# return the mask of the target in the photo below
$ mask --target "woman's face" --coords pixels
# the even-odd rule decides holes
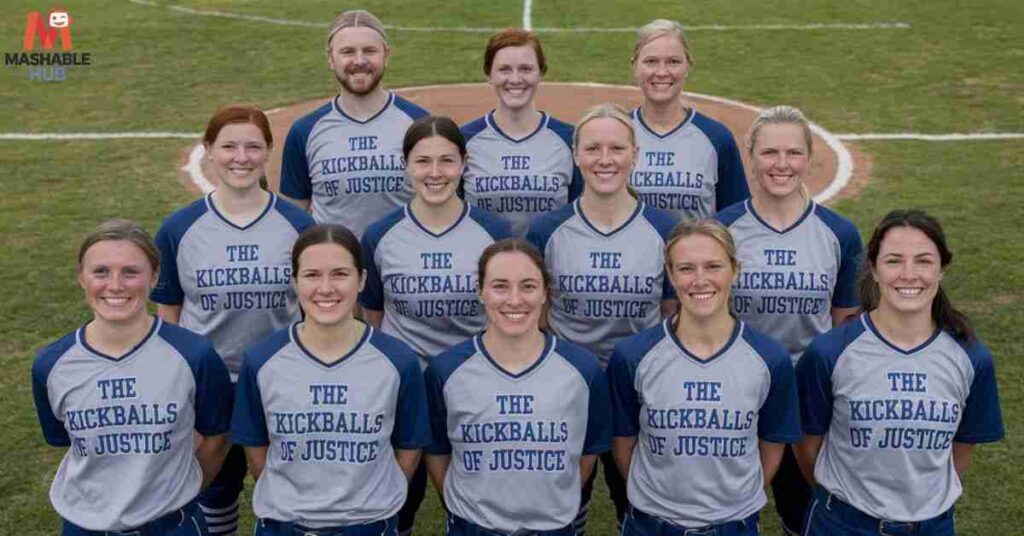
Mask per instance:
[[[521,252],[512,251],[495,254],[487,263],[484,281],[480,282],[480,294],[488,319],[488,328],[508,336],[519,336],[537,331],[544,304],[547,298],[547,293],[540,270],[528,256]]]
[[[362,289],[365,275],[357,269],[353,256],[345,247],[334,243],[321,243],[310,246],[303,250],[299,257],[295,285],[300,305],[306,316],[306,321],[325,326],[336,326],[351,316],[358,294]]]
[[[270,149],[259,127],[251,123],[232,123],[224,126],[218,134],[213,144],[206,147],[209,160],[212,164],[221,186],[237,190],[245,190],[259,186],[259,181],[265,174],[265,165],[269,156]]]
[[[435,135],[421,140],[410,151],[407,163],[407,173],[412,183],[415,195],[428,205],[442,205],[454,197],[464,170],[464,162],[457,145],[444,137]]]
[[[942,278],[941,258],[936,244],[923,232],[913,227],[905,226],[892,228],[886,232],[879,246],[879,252],[871,267],[871,271],[874,281],[878,284],[880,293],[880,307],[903,314],[909,314],[930,311]]]
[[[532,106],[536,91],[542,77],[540,70],[536,53],[532,46],[525,45],[501,48],[494,56],[488,81],[494,90],[502,106],[508,109],[518,110]]]
[[[681,305],[681,313],[696,319],[709,319],[729,314],[729,302],[732,283],[736,276],[736,271],[731,262],[724,247],[716,240],[704,234],[692,234],[675,242],[669,252],[668,267],[669,275]]]
[[[586,189],[600,195],[611,195],[626,189],[637,155],[637,148],[634,144],[630,134],[630,129],[618,120],[610,117],[600,117],[586,122],[580,129],[575,158],[584,179]]]
[[[666,35],[652,40],[640,49],[634,62],[634,77],[644,96],[646,101],[658,104],[666,103],[679,98],[687,79],[689,67],[686,57],[686,52],[681,41],[676,36]]]
[[[105,240],[93,244],[84,254],[78,276],[78,282],[84,291],[86,301],[97,319],[113,323],[129,323],[146,314],[146,305],[149,292],[155,282],[156,274],[144,252],[132,242],[125,240]]]
[[[800,125],[791,123],[779,123],[762,126],[753,148],[751,162],[755,182],[765,194],[774,198],[786,198],[792,195],[799,195],[809,167],[810,153],[803,129]]]

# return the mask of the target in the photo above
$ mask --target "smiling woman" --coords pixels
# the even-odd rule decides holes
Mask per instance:
[[[798,460],[809,482],[817,482],[806,528],[808,535],[877,535],[909,530],[917,534],[951,536],[955,533],[953,506],[963,492],[961,482],[976,444],[1001,440],[1004,434],[992,354],[976,337],[966,317],[953,307],[940,283],[953,258],[940,223],[922,211],[891,211],[876,228],[868,243],[860,293],[865,313],[815,339],[800,359],[797,368],[804,436],[797,449]],[[881,411],[900,407],[902,411]]]
[[[208,123],[204,136],[207,160],[216,174],[219,185],[215,191],[171,215],[163,222],[156,236],[164,268],[150,297],[158,304],[158,312],[165,321],[179,324],[210,338],[233,375],[237,375],[244,349],[275,331],[286,326],[298,317],[298,305],[292,285],[288,258],[292,244],[300,232],[313,225],[313,220],[305,211],[261,187],[265,174],[265,165],[273,144],[269,123],[263,112],[249,105],[229,105],[217,110]],[[200,495],[200,503],[209,515],[208,524],[221,532],[231,532],[238,523],[238,500],[246,471],[242,448],[233,448],[219,477]]]
[[[406,499],[408,482],[417,466],[421,450],[429,441],[425,396],[418,358],[408,346],[353,317],[357,296],[366,278],[358,239],[347,229],[338,225],[318,225],[305,230],[296,241],[291,256],[296,288],[305,317],[246,350],[240,373],[232,429],[232,439],[243,446],[256,484],[252,502],[257,521],[256,536],[286,536],[294,534],[369,534],[397,536],[397,514]]]
[[[757,536],[759,512],[766,503],[765,484],[772,479],[782,457],[785,444],[800,440],[798,405],[792,366],[783,347],[730,315],[730,287],[740,268],[732,238],[726,228],[711,219],[680,222],[667,241],[665,254],[668,272],[681,304],[679,315],[618,344],[608,367],[613,396],[616,429],[612,447],[616,463],[628,481],[630,512],[622,531],[623,536],[654,534],[668,522],[680,531]],[[680,414],[702,415],[693,421]]]
[[[651,206],[670,211],[679,217],[696,218],[712,216],[718,211],[750,196],[740,155],[733,135],[723,124],[684,105],[680,97],[693,64],[689,44],[682,26],[677,22],[658,18],[639,29],[633,57],[634,78],[644,95],[643,103],[632,113],[642,155],[630,182],[640,193],[642,199]]]
[[[607,382],[596,357],[579,347],[541,331],[538,325],[549,293],[550,277],[539,252],[525,240],[516,238],[498,241],[484,250],[478,264],[480,295],[487,313],[487,330],[432,359],[426,377],[434,442],[426,453],[430,475],[450,512],[447,535],[512,534],[539,532],[552,536],[570,536],[576,532],[572,523],[579,510],[581,485],[588,480],[600,453],[609,449],[610,427]],[[490,440],[498,429],[508,430],[513,438],[497,442]]]
[[[197,490],[214,479],[227,452],[232,390],[225,365],[206,339],[146,314],[146,295],[155,281],[160,262],[152,238],[137,224],[120,219],[103,223],[82,242],[78,259],[78,279],[94,316],[90,322],[41,351],[32,367],[33,389],[38,416],[47,444],[68,448],[52,484],[50,497],[54,507],[64,520],[62,535],[84,535],[110,531],[180,535],[205,534],[205,523],[196,499]]]
[[[462,130],[467,140],[469,158],[466,170],[464,189],[467,203],[495,214],[511,224],[515,235],[524,235],[531,221],[574,200],[582,190],[582,182],[573,163],[571,148],[572,126],[537,110],[535,100],[538,88],[548,66],[539,39],[529,31],[518,29],[507,29],[491,37],[485,50],[483,68],[489,84],[497,97],[497,107],[488,114],[462,126]]]

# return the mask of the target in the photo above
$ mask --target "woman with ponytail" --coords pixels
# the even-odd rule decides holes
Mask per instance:
[[[975,444],[1000,440],[1004,434],[992,355],[975,335],[965,315],[955,309],[940,284],[953,257],[939,222],[920,210],[891,211],[876,228],[867,246],[866,267],[859,282],[863,315],[815,339],[798,362],[797,373],[804,437],[797,449],[797,458],[808,480],[816,483],[805,534],[830,536],[900,534],[953,536],[954,532],[953,505],[962,493],[961,481]]]

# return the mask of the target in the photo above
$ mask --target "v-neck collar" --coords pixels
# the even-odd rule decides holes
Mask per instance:
[[[904,350],[887,339],[874,324],[870,317],[869,313],[866,312],[861,315],[863,323],[873,334],[877,338],[888,347],[902,355],[909,356],[922,350],[931,345],[942,332],[942,328],[936,328],[935,332],[922,343],[908,350]]]
[[[338,359],[330,363],[326,363],[318,358],[307,348],[303,344],[300,339],[298,332],[298,327],[302,322],[294,322],[290,329],[290,338],[300,350],[302,354],[314,363],[322,367],[329,369],[333,368],[347,362],[350,357],[360,350],[369,339],[374,327],[364,323],[365,329],[360,339],[351,349]]]
[[[738,338],[744,328],[744,323],[740,320],[736,318],[733,330],[729,338],[722,348],[706,359],[701,359],[686,348],[676,335],[675,324],[679,315],[675,315],[663,321],[663,326],[666,333],[683,355],[691,361],[701,366],[707,366],[714,362],[720,357],[730,350]]]
[[[583,222],[587,226],[596,233],[605,238],[613,236],[628,226],[641,214],[644,208],[644,204],[639,200],[633,213],[620,225],[607,233],[600,230],[587,218],[582,208],[581,200],[577,199],[574,203],[574,210]]]
[[[154,315],[152,324],[146,335],[136,344],[125,353],[118,357],[109,355],[94,348],[87,342],[85,334],[86,328],[92,321],[88,322],[80,327],[76,332],[76,338],[78,343],[90,353],[95,356],[112,362],[119,363],[124,362],[135,355],[139,349],[145,345],[154,335],[162,324],[162,320]]]
[[[748,199],[744,201],[747,211],[765,228],[779,235],[783,235],[798,227],[802,223],[812,214],[815,208],[815,204],[812,200],[808,203],[803,212],[793,224],[782,230],[778,230],[761,217],[756,211],[752,200]]]
[[[528,367],[517,373],[511,373],[496,361],[489,353],[483,342],[483,333],[477,335],[473,338],[475,347],[495,369],[504,375],[512,379],[520,379],[539,367],[553,349],[554,347],[554,337],[549,334],[545,334],[545,345],[538,359]]]
[[[212,192],[206,196],[206,203],[211,212],[225,224],[237,230],[243,231],[251,228],[262,220],[270,211],[274,207],[277,198],[275,194],[269,191],[269,198],[266,205],[260,214],[245,226],[239,226],[232,222],[226,217],[221,212],[216,206],[212,198]]]

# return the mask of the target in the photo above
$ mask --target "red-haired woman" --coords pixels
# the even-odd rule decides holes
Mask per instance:
[[[463,188],[465,199],[470,205],[484,209],[501,217],[511,225],[514,234],[523,236],[533,218],[560,208],[580,195],[583,183],[572,157],[572,126],[536,109],[535,97],[540,82],[547,70],[547,63],[540,42],[533,33],[520,29],[507,29],[491,37],[485,50],[483,70],[497,97],[495,110],[461,127],[467,142],[469,157]]]
[[[291,283],[290,252],[297,235],[315,223],[305,211],[266,190],[264,168],[272,148],[272,136],[266,115],[254,106],[232,105],[219,109],[209,121],[203,139],[208,162],[215,171],[217,190],[170,215],[162,224],[155,238],[161,254],[162,270],[152,296],[162,320],[180,325],[208,337],[224,360],[233,379],[237,378],[243,349],[298,319],[299,308]],[[243,449],[234,447],[215,481],[198,497],[212,532],[231,535],[237,526],[238,500],[246,471]]]

